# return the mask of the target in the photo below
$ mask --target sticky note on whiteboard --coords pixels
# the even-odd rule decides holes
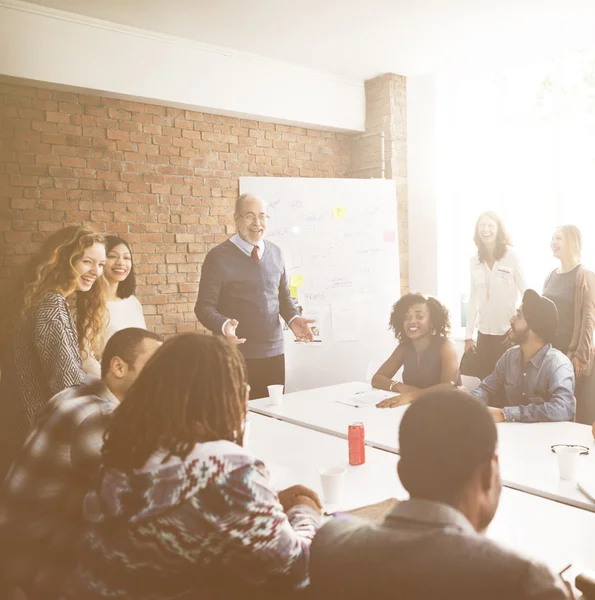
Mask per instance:
[[[345,207],[343,206],[334,206],[332,209],[332,215],[334,219],[341,219],[345,218]]]
[[[301,274],[292,274],[290,277],[290,287],[293,287],[298,288],[303,286],[303,275]]]
[[[298,296],[298,288],[295,286],[289,286],[289,288],[290,294],[292,298],[297,298]]]
[[[383,241],[389,243],[394,243],[395,241],[395,231],[391,230],[385,230],[383,234]]]

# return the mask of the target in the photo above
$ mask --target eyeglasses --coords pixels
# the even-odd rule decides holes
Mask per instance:
[[[238,215],[240,216],[246,220],[246,222],[251,223],[258,221],[262,223],[266,223],[266,221],[270,218],[269,215],[262,213],[258,215],[250,212],[243,215],[242,214]]]

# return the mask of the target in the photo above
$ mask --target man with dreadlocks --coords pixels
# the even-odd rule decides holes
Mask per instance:
[[[79,566],[63,592],[68,600],[126,599],[133,600],[260,598],[269,591],[277,596],[307,582],[309,546],[319,524],[321,505],[315,493],[301,485],[276,493],[265,465],[242,448],[248,397],[244,359],[235,346],[222,337],[189,333],[178,335],[165,342],[139,378],[124,403],[117,408],[106,433],[102,477],[85,501],[85,516],[93,525],[81,553]]]

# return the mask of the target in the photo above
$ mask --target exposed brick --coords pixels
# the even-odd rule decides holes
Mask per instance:
[[[235,231],[232,213],[240,175],[289,175],[342,176],[350,164],[349,138],[337,134],[133,102],[3,83],[0,87],[0,176],[8,177],[0,195],[0,228],[4,241],[0,255],[0,288],[5,279],[12,277],[46,235],[68,224],[85,224],[98,231],[120,234],[133,244],[139,281],[137,291],[150,327],[167,335],[177,332],[202,330],[193,313],[199,271],[207,251]]]

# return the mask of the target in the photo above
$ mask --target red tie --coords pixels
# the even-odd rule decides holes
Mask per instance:
[[[260,260],[259,259],[258,252],[258,246],[254,246],[251,253],[251,258],[256,261]]]

